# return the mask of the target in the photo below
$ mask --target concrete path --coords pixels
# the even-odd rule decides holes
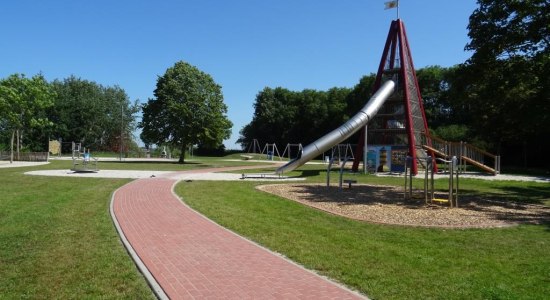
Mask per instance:
[[[173,192],[173,187],[178,181],[170,176],[135,180],[119,189],[114,193],[111,205],[111,213],[123,240],[130,252],[160,298],[181,299],[359,299],[364,297],[313,273],[287,260],[276,254],[233,233],[214,223],[181,202]],[[237,170],[234,168],[225,168],[222,170]],[[198,172],[212,172],[212,169]]]

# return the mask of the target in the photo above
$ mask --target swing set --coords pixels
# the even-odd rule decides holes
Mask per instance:
[[[267,156],[266,157],[267,160],[273,160],[273,159],[276,153],[277,157],[279,157],[279,160],[282,160],[281,156],[275,143],[269,144],[270,143],[266,143],[260,154],[262,154],[263,156],[264,152]]]
[[[301,143],[297,144],[292,144],[288,143],[283,152],[282,158],[283,157],[288,157],[289,160],[293,159],[299,156],[301,151],[303,150],[303,147]],[[295,149],[295,152],[293,152],[293,149]]]

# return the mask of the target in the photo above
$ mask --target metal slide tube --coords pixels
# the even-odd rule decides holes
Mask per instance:
[[[395,86],[395,82],[392,80],[387,80],[370,99],[366,105],[355,115],[345,123],[336,129],[325,135],[314,142],[304,147],[300,155],[295,159],[277,169],[275,173],[280,174],[294,170],[307,162],[320,155],[327,150],[352,136],[355,132],[364,127],[377,112],[389,96],[393,93]]]

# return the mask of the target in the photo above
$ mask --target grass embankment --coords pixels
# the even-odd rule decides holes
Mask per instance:
[[[220,224],[294,260],[307,267],[344,283],[376,299],[424,299],[428,298],[487,299],[541,299],[550,294],[550,225],[526,226],[498,229],[479,229],[459,230],[418,228],[370,224],[330,215],[285,199],[255,190],[253,182],[181,182],[175,190],[187,203]],[[462,193],[504,197],[505,199],[533,203],[547,203],[550,198],[550,185],[538,183],[504,182],[492,182],[466,179],[461,181]],[[295,175],[302,173],[310,181],[322,182],[326,178],[322,166],[307,166],[304,171],[291,173]],[[357,175],[358,181],[381,184],[402,185],[402,179]],[[437,180],[437,186],[445,189],[446,180]],[[421,181],[417,180],[414,184],[421,186]]]

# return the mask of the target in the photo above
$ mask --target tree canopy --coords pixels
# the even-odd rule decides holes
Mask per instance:
[[[319,91],[308,89],[298,92],[279,87],[274,89],[265,87],[256,97],[254,117],[250,123],[241,129],[238,142],[244,147],[254,139],[258,139],[260,143],[280,143],[284,141],[290,143],[307,143],[311,142],[322,133],[338,125],[345,120],[346,99],[350,93],[350,88],[333,88],[327,91]]]
[[[125,152],[129,145],[136,146],[132,134],[135,128],[135,115],[139,108],[137,101],[131,103],[123,89],[117,86],[111,87],[106,87],[91,81],[85,80],[72,76],[66,79],[47,82],[41,74],[28,78],[19,74],[14,74],[0,81],[0,145],[17,143],[16,150],[39,151],[46,151],[49,139],[60,139],[67,142],[80,142],[87,148],[91,148],[95,151],[120,151],[121,133]]]
[[[510,0],[478,0],[479,6],[471,15],[468,27],[471,42],[466,45],[466,49],[474,51],[472,57],[461,66],[457,79],[463,90],[460,94],[463,105],[469,107],[472,121],[471,127],[477,135],[485,140],[500,152],[512,159],[523,158],[523,165],[534,164],[539,160],[526,161],[527,156],[540,157],[550,145],[548,138],[550,132],[550,2],[546,0],[528,0],[524,1]]]
[[[112,151],[120,151],[121,133],[123,137],[123,144],[126,148],[132,141],[132,133],[136,126],[135,115],[139,110],[138,100],[131,102],[125,91],[118,86],[108,87],[72,76],[63,80],[55,80],[52,85],[57,94],[54,107],[48,111],[51,118],[55,125],[50,135],[55,138],[61,138],[65,141],[71,141],[80,142],[87,147],[92,147],[97,150]]]
[[[470,40],[465,49],[474,51],[472,61],[490,63],[497,59],[504,60],[518,56],[531,58],[544,53],[548,54],[548,47],[550,43],[550,2],[546,0],[478,0],[479,7],[474,11],[470,17],[468,28]]]
[[[227,108],[223,101],[223,97],[220,85],[216,84],[212,77],[186,62],[181,61],[167,69],[164,75],[158,78],[156,88],[154,92],[154,97],[142,106],[143,116],[139,126],[143,129],[141,137],[146,145],[168,143],[181,149],[180,163],[184,162],[185,149],[191,145],[209,146],[213,148],[219,147],[225,138],[229,138],[232,124],[226,116]]]
[[[10,162],[13,162],[13,153],[14,141],[16,138],[17,144],[16,152],[19,153],[21,142],[22,131],[25,129],[31,131],[35,129],[43,128],[52,125],[45,113],[45,109],[53,105],[53,100],[54,94],[50,86],[41,74],[36,75],[31,78],[27,78],[23,75],[19,74],[14,74],[0,81],[0,127],[11,133],[10,144]]]

